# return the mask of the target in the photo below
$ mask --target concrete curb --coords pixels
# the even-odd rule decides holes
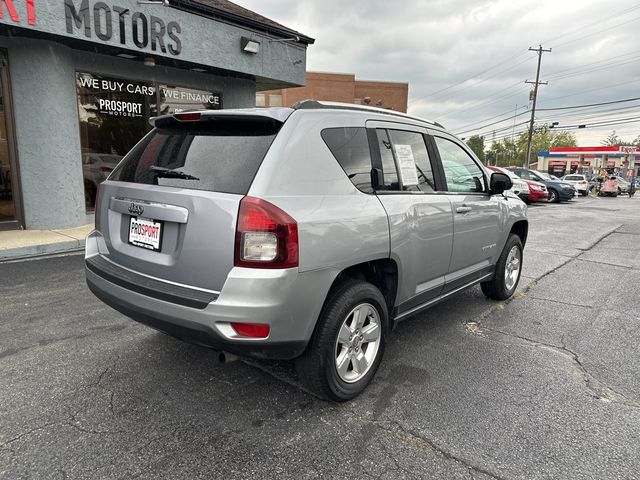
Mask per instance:
[[[94,228],[91,223],[84,226],[61,230],[21,230],[0,232],[0,263],[9,261],[75,252],[84,250],[86,235]]]
[[[0,250],[0,263],[8,261],[18,260],[57,254],[77,252],[83,250],[85,246],[85,240],[70,240],[62,242],[27,246],[8,249]]]

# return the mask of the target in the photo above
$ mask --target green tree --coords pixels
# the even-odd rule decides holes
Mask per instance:
[[[534,164],[537,160],[537,156],[540,151],[547,150],[552,147],[570,147],[577,146],[575,135],[571,132],[554,131],[546,126],[544,126],[534,129],[531,146],[531,154],[530,161]],[[517,138],[517,150],[518,148],[517,160],[520,164],[524,164],[526,157],[526,153],[528,137],[528,133],[524,132]]]
[[[476,155],[481,162],[485,163],[485,137],[477,135],[473,135],[468,139],[466,143]]]
[[[630,143],[626,142],[617,135],[615,130],[613,130],[611,134],[609,134],[606,138],[601,141],[601,144],[605,146],[614,146],[627,145]]]

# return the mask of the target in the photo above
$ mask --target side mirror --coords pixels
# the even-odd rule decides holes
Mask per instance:
[[[507,190],[511,189],[513,184],[511,179],[507,174],[496,172],[491,175],[490,182],[490,193],[494,195],[496,194],[500,194]]]

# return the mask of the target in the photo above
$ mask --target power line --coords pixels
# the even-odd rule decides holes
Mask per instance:
[[[471,132],[485,128],[489,126],[495,125],[501,123],[505,121],[510,120],[530,112],[527,109],[527,111],[517,114],[514,115],[498,121],[484,125],[480,127],[475,128],[457,133],[456,135],[460,135],[466,133]]]
[[[526,53],[522,53],[520,54],[511,56],[504,60],[476,74],[457,83],[441,89],[431,93],[427,95],[413,100],[414,102],[421,101],[426,99],[440,94],[441,93],[462,85],[471,80],[475,79],[497,67],[503,64],[508,62],[513,59],[518,58]],[[496,73],[493,76],[513,69],[528,59],[525,59],[524,61],[517,64],[505,70]]]
[[[605,102],[589,104],[577,105],[560,107],[550,108],[541,108],[537,110],[541,111],[546,111],[563,110],[579,108],[598,106],[622,103],[633,101],[640,100],[640,97],[635,97],[633,98],[620,100]]]
[[[632,23],[640,20],[640,16],[621,23],[609,26],[602,29],[596,30],[590,33],[562,43],[556,45],[555,49],[556,48],[578,41],[603,32],[604,31],[609,31],[614,28]]]
[[[631,55],[637,56],[638,52],[639,51],[636,50],[612,57],[607,58],[607,59],[589,63],[578,66],[572,67],[554,72],[550,73],[547,77],[555,77],[556,75],[571,71],[576,69],[581,68],[587,67],[603,63],[604,62],[608,63],[612,60],[624,57],[627,57]]]
[[[609,85],[592,89],[581,91],[573,94],[560,96],[556,97],[548,98],[541,103],[547,103],[553,100],[558,100],[560,99],[572,97],[586,93],[607,89],[611,89],[616,87],[638,82],[638,79],[634,79],[629,81],[620,83],[619,84]]]
[[[590,112],[580,113],[581,111],[593,109],[614,104],[626,103],[633,101],[640,100],[640,96],[635,98],[611,101],[592,104],[576,105],[542,109],[537,109],[538,112],[543,111],[569,110],[578,109],[578,112],[570,112],[562,114],[553,115],[549,117],[537,118],[534,120],[538,123],[545,122],[551,122],[559,118],[568,116],[573,117],[588,118],[605,115],[616,111],[633,109],[639,107],[639,105],[633,105],[620,108],[601,110]],[[460,135],[481,130],[489,126],[495,125],[515,118],[522,115],[531,112],[528,109],[527,111],[512,115],[491,123],[456,133],[456,135]],[[476,123],[465,125],[468,126],[477,125],[497,117],[493,116]],[[488,135],[501,129],[495,129],[479,135]]]
[[[613,14],[590,23],[585,25],[578,26],[562,34],[552,38],[544,40],[543,43],[548,44],[554,41],[564,37],[570,36],[581,31],[584,31],[584,29],[594,25],[601,25],[608,20],[630,12],[636,9],[640,8],[640,4],[636,4],[636,5]]]

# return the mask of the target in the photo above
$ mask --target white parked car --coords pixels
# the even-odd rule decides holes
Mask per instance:
[[[507,175],[511,178],[512,182],[512,187],[509,191],[517,196],[526,203],[528,202],[530,193],[530,189],[528,183],[519,177],[514,173],[504,168],[499,167],[495,166],[485,166],[490,170],[496,172],[503,173]]]
[[[579,194],[583,196],[587,196],[589,191],[589,183],[585,175],[577,174],[569,174],[562,177],[562,181],[569,184],[573,186]]]

